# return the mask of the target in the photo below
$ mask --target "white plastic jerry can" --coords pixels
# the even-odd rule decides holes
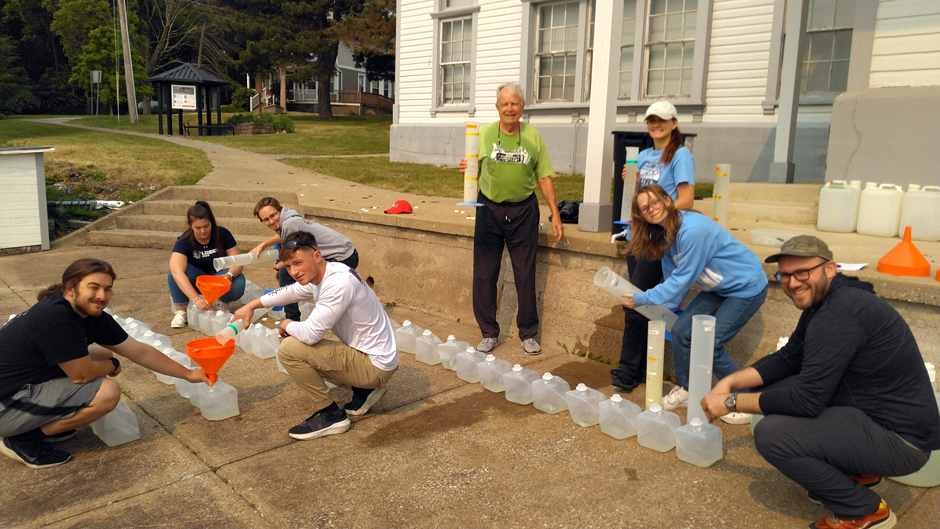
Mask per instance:
[[[138,422],[134,413],[124,402],[119,402],[115,409],[92,423],[90,425],[93,433],[109,446],[113,447],[139,439],[141,436]]]

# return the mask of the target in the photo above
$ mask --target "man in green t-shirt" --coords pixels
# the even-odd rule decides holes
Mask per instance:
[[[535,276],[540,210],[534,192],[537,184],[552,213],[552,230],[558,243],[564,235],[558,210],[551,176],[554,172],[542,137],[535,127],[519,122],[526,102],[518,84],[506,84],[498,88],[496,105],[500,121],[481,127],[479,144],[480,186],[474,236],[473,304],[476,318],[484,339],[476,348],[482,352],[489,352],[498,345],[499,326],[497,320],[497,285],[504,243],[508,249],[512,264],[518,299],[517,323],[523,348],[527,354],[540,354],[540,346],[536,339],[539,323],[536,302]],[[465,171],[468,160],[462,159],[460,163],[461,174]]]

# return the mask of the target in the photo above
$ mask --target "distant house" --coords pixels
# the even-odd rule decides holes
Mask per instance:
[[[608,64],[612,51],[619,60],[610,61],[610,71],[617,76],[616,130],[645,132],[644,111],[653,101],[668,100],[678,106],[681,131],[695,134],[696,179],[712,180],[716,163],[732,163],[735,181],[772,181],[777,126],[794,106],[781,100],[781,86],[794,86],[800,76],[795,140],[792,144],[791,181],[816,182],[837,178],[937,185],[940,175],[936,146],[940,140],[940,2],[911,0],[809,0],[802,37],[804,56],[786,60],[788,0],[623,0],[622,20],[594,20],[595,0],[400,0],[397,5],[396,101],[390,142],[391,160],[456,165],[463,153],[463,122],[495,122],[496,86],[506,82],[519,82],[527,98],[523,120],[539,127],[557,172],[585,172],[593,63]],[[613,41],[618,50],[594,50],[595,26],[621,37]],[[791,12],[802,4],[789,0]]]
[[[390,100],[381,103],[381,107],[387,111],[391,109],[391,101],[394,97],[394,81],[385,81],[369,79],[364,67],[357,67],[350,48],[341,43],[337,55],[336,72],[331,80],[329,90],[334,106],[341,105],[352,105],[352,102],[345,103],[342,101],[356,99],[353,94],[342,96],[341,92],[350,92],[376,94]],[[287,98],[288,110],[313,111],[319,100],[319,87],[316,79],[303,82],[293,82],[288,89]]]

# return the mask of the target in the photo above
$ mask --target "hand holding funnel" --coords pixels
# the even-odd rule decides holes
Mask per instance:
[[[197,277],[196,283],[197,288],[210,305],[214,303],[219,298],[229,291],[231,287],[231,282],[223,277],[211,275],[202,275]]]
[[[225,345],[220,345],[214,336],[190,341],[187,345],[187,353],[206,373],[211,385],[215,384],[218,378],[217,375],[219,370],[232,355],[235,348],[235,340],[229,340]]]

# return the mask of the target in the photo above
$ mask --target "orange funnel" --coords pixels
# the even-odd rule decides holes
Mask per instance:
[[[235,348],[235,340],[230,340],[223,345],[219,345],[215,337],[208,337],[191,341],[187,343],[187,354],[191,358],[205,371],[210,381],[215,384],[217,380],[217,374],[219,370],[232,355]]]
[[[911,241],[911,226],[906,226],[902,242],[889,252],[878,262],[877,271],[882,273],[899,276],[914,277],[930,277],[930,265]]]
[[[231,282],[223,277],[210,275],[197,276],[196,283],[197,288],[210,305],[231,289]]]

